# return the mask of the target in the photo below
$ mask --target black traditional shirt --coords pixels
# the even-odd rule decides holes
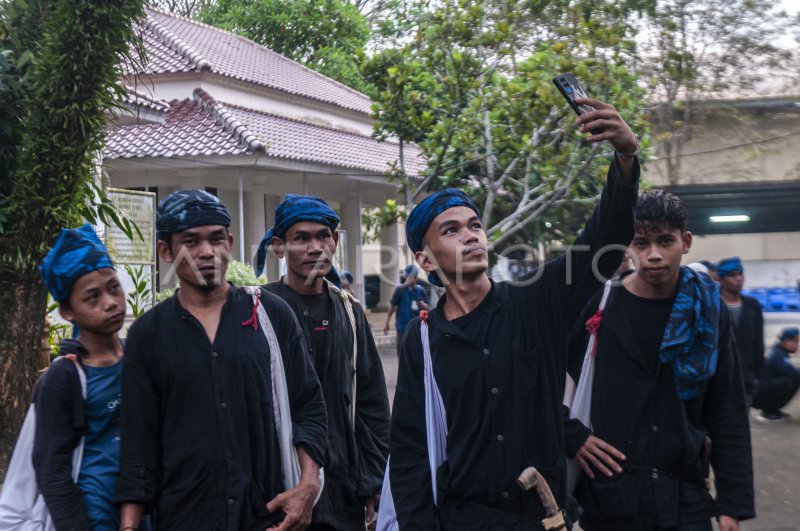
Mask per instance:
[[[740,367],[727,308],[722,304],[719,323],[718,358],[715,374],[704,385],[700,396],[682,402],[677,395],[673,364],[660,363],[657,352],[669,314],[658,308],[664,301],[649,300],[650,308],[631,305],[632,300],[624,287],[615,287],[610,293],[600,324],[592,394],[592,429],[595,435],[620,450],[627,458],[621,463],[624,471],[609,478],[596,472],[594,481],[582,474],[575,494],[586,512],[580,523],[585,530],[626,531],[655,528],[674,528],[679,525],[707,521],[718,513],[743,519],[754,517],[752,461],[747,411]],[[577,382],[588,339],[584,327],[576,326],[570,342],[570,372]],[[592,433],[576,419],[565,421],[568,455],[572,456]],[[711,439],[710,463],[714,471],[717,496],[715,501],[704,487],[703,453],[705,436]],[[656,342],[642,341],[634,326],[649,318]],[[582,323],[596,312],[602,293],[597,293],[577,322]]]
[[[524,286],[497,282],[476,311],[484,313],[481,324],[464,332],[456,321],[448,321],[443,314],[444,296],[429,317],[429,334],[434,373],[447,411],[447,460],[437,469],[438,507],[433,505],[426,439],[422,353],[419,319],[412,321],[403,339],[392,419],[390,480],[400,528],[404,531],[460,530],[464,531],[539,530],[544,511],[535,492],[524,493],[516,484],[517,477],[527,466],[535,466],[547,480],[561,506],[565,498],[564,474],[565,452],[560,409],[564,389],[566,361],[566,339],[570,325],[600,284],[592,271],[593,258],[597,258],[597,271],[611,277],[623,258],[620,250],[603,249],[608,244],[628,245],[633,235],[633,210],[638,188],[622,183],[615,163],[599,203],[575,245],[569,253],[539,269],[531,282]],[[633,176],[638,181],[638,165]]]
[[[325,296],[330,300],[325,349],[312,348],[312,356],[328,408],[328,463],[325,469],[325,487],[314,513],[314,522],[328,524],[341,531],[364,531],[364,499],[380,493],[388,450],[390,412],[383,369],[364,310],[359,303],[352,302],[357,331],[356,392],[356,424],[354,429],[351,418],[353,363],[353,330],[340,291],[326,282]],[[319,320],[308,300],[281,282],[275,282],[264,287],[288,302],[297,316],[309,345],[313,345],[314,328],[319,327]]]
[[[124,351],[121,465],[114,502],[144,503],[149,511],[155,509],[158,529],[173,530],[187,529],[220,530],[263,530],[281,517],[267,513],[266,503],[284,490],[273,407],[269,346],[261,329],[242,324],[253,316],[253,298],[234,286],[223,309],[213,345],[199,321],[179,304],[177,295],[165,300],[136,321],[130,329]],[[289,394],[295,446],[302,446],[316,463],[324,464],[327,442],[325,403],[296,319],[284,300],[265,292],[260,298],[274,327],[281,348]]]

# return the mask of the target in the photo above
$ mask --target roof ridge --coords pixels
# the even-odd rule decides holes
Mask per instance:
[[[263,49],[275,55],[281,60],[289,62],[302,68],[316,76],[322,78],[335,84],[357,96],[360,96],[372,103],[372,99],[367,95],[311,68],[285,56],[266,46],[246,37],[225,29],[217,27],[207,23],[183,16],[148,7],[150,9],[162,15],[176,19],[234,37],[245,42],[248,45]],[[227,77],[233,77],[223,73],[216,72]],[[308,96],[304,96],[315,100],[324,101]],[[282,90],[277,88],[275,90]]]
[[[391,144],[395,142],[387,141],[384,139],[380,139],[371,135],[366,135],[350,130],[338,128],[321,124],[316,122],[294,117],[291,117],[267,111],[252,108],[230,103],[224,103],[224,105],[230,108],[272,117],[297,123],[344,134]]]
[[[218,123],[238,141],[245,145],[248,151],[265,153],[267,149],[266,145],[251,131],[234,116],[231,112],[227,110],[223,104],[217,101],[209,94],[201,88],[196,88],[193,92],[193,99],[199,103],[203,109],[210,113]]]
[[[144,21],[144,26],[155,33],[167,46],[189,61],[196,71],[202,71],[211,70],[212,66],[209,61],[202,57],[199,53],[156,20],[152,18],[148,15]]]

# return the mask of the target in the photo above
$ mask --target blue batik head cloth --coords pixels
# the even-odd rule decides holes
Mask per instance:
[[[292,194],[288,194],[282,202],[275,208],[275,226],[267,231],[259,245],[255,259],[255,268],[257,276],[261,275],[264,269],[268,248],[271,244],[273,237],[284,238],[290,227],[299,222],[308,221],[320,223],[327,226],[334,232],[337,228],[341,219],[336,213],[323,199],[313,196]],[[341,288],[341,282],[335,268],[325,277],[337,286]]]
[[[800,330],[796,327],[788,327],[783,329],[778,337],[780,341],[797,338],[800,334]]]
[[[449,188],[437,192],[427,197],[413,209],[406,223],[406,233],[407,243],[410,249],[414,253],[422,250],[424,236],[434,219],[448,209],[461,206],[468,207],[479,215],[478,208],[467,194],[457,189]]]
[[[461,206],[470,208],[479,216],[478,208],[467,194],[457,189],[449,188],[434,193],[426,198],[413,209],[406,222],[406,234],[407,244],[412,252],[415,253],[422,250],[424,237],[434,219],[448,209]],[[429,273],[428,279],[431,284],[441,287],[444,286],[436,273]]]
[[[62,303],[68,300],[74,284],[81,276],[96,270],[106,268],[113,268],[113,263],[106,248],[91,225],[87,223],[81,227],[74,229],[62,229],[55,243],[44,259],[39,268],[46,287],[56,301]]]
[[[737,255],[733,257],[727,258],[720,260],[717,266],[717,275],[721,278],[734,273],[739,272],[743,272],[743,266],[741,260]]]
[[[218,225],[229,227],[232,220],[227,209],[216,196],[203,190],[195,189],[189,189],[172,192],[159,202],[157,210],[157,217],[156,228],[159,240],[167,240],[171,234],[181,232],[193,227],[209,225]]]

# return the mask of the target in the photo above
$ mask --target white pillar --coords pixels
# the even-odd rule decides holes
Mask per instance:
[[[240,170],[238,177],[238,210],[239,230],[238,234],[239,246],[239,260],[244,263],[248,262],[248,257],[245,251],[245,239],[244,202],[243,177]]]
[[[355,282],[351,285],[351,292],[358,298],[363,300],[364,295],[363,274],[363,262],[361,238],[362,238],[361,217],[361,195],[349,198],[341,203],[341,225],[343,229],[347,231],[347,246],[346,250],[347,262]]]
[[[282,196],[267,194],[265,200],[266,231],[274,226],[275,220],[275,210],[282,199]],[[278,260],[271,247],[269,247],[265,268],[267,276],[267,280],[271,282],[279,280],[280,277]]]
[[[381,311],[388,311],[389,307],[389,301],[396,285],[399,281],[399,277],[401,257],[398,252],[398,224],[394,223],[381,229],[379,242],[381,250],[380,253],[381,277],[380,288],[380,298],[377,309]]]
[[[266,230],[265,195],[261,190],[249,191],[244,194],[244,236],[245,262],[254,266],[253,259],[255,255],[259,244]]]

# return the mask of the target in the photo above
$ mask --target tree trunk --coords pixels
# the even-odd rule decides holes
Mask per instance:
[[[37,270],[33,269],[25,273],[17,275],[11,282],[3,283],[0,293],[0,372],[0,478],[4,478],[9,461],[23,420],[29,405],[33,385],[37,377],[40,363],[39,355],[40,339],[46,311],[46,292]]]

